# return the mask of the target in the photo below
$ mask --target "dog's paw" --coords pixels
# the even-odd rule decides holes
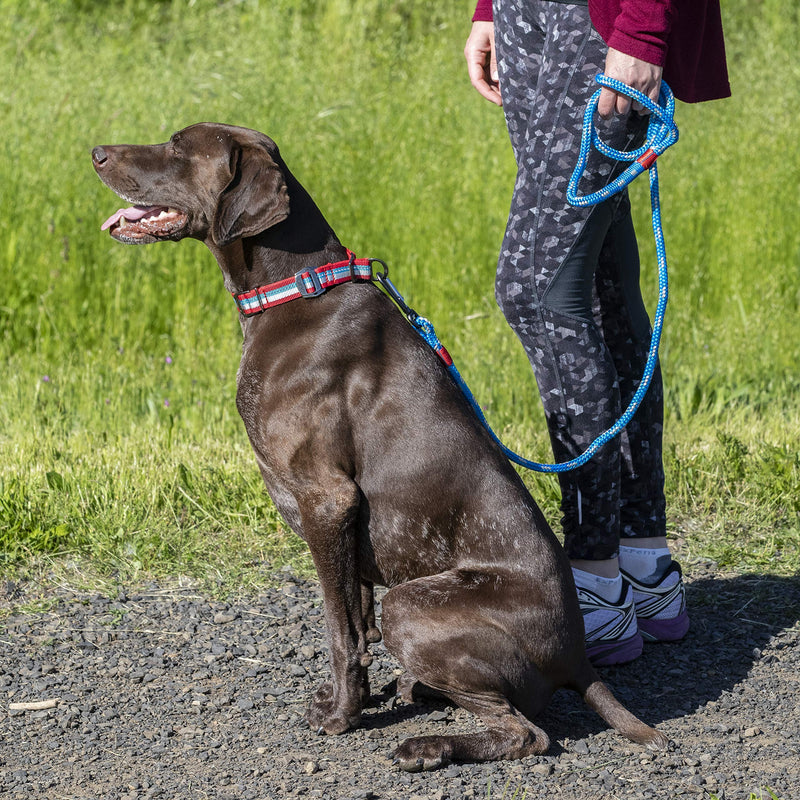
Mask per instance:
[[[361,718],[360,712],[356,714],[329,712],[312,703],[307,712],[306,717],[309,727],[320,735],[339,735],[359,726]]]
[[[370,626],[366,631],[366,639],[368,643],[376,643],[382,641],[382,635],[380,630],[374,626]]]
[[[353,709],[340,709],[335,706],[333,688],[331,682],[325,682],[319,688],[315,694],[306,713],[306,719],[310,728],[319,734],[338,735],[359,726],[361,719],[361,711],[360,707]]]
[[[401,701],[405,703],[411,704],[415,702],[414,692],[416,687],[420,686],[416,678],[411,674],[406,672],[398,677],[396,683],[396,694]]]
[[[430,771],[441,767],[449,763],[449,758],[446,745],[446,737],[428,736],[408,739],[402,742],[395,750],[393,756],[393,763],[405,771],[409,772]]]
[[[414,676],[409,673],[405,673],[398,677],[396,683],[396,695],[400,701],[410,704],[420,700],[428,700],[451,703],[447,695],[417,680]]]
[[[653,734],[646,744],[647,749],[655,751],[664,751],[669,749],[673,743],[665,734],[653,728]]]

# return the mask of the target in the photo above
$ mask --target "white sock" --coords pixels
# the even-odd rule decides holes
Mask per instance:
[[[651,549],[619,545],[619,554],[620,568],[632,577],[643,582],[651,583],[658,580],[664,575],[672,560],[670,550],[666,548]]]
[[[609,602],[615,603],[620,599],[623,589],[622,577],[618,574],[615,578],[608,578],[596,575],[573,567],[572,569],[575,582],[577,587],[588,589]]]

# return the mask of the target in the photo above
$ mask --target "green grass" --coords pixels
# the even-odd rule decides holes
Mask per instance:
[[[12,576],[65,568],[100,581],[178,574],[229,586],[264,577],[265,564],[310,567],[304,546],[285,530],[266,497],[233,402],[240,337],[235,311],[210,254],[196,242],[127,249],[100,232],[99,225],[119,204],[91,170],[90,147],[100,143],[164,141],[176,129],[203,119],[262,129],[278,141],[286,161],[315,198],[344,242],[360,255],[384,258],[408,301],[432,320],[495,427],[510,446],[537,460],[550,459],[542,414],[529,364],[493,301],[493,274],[515,172],[501,113],[480,99],[467,82],[461,51],[469,26],[469,5],[401,0],[391,6],[374,0],[239,2],[129,0],[110,9],[91,0],[0,2],[0,105],[5,131],[0,143],[0,451],[0,571]],[[690,555],[715,558],[728,568],[791,573],[800,565],[800,202],[800,159],[791,122],[800,99],[798,9],[793,0],[731,1],[724,8],[734,100],[678,109],[681,140],[659,166],[672,291],[661,356],[667,385],[666,461],[671,531]],[[656,281],[644,184],[633,188],[648,299],[654,299]],[[529,474],[524,477],[552,522],[558,518],[558,486],[552,477]]]
[[[765,786],[762,791],[757,793],[750,792],[748,800],[768,800],[769,797],[772,800],[781,800],[772,790]],[[708,793],[709,800],[719,800],[719,797],[714,793]]]
[[[510,779],[505,782],[502,790],[502,794],[498,796],[497,790],[493,791],[492,784],[490,780],[487,790],[487,800],[526,800],[528,793],[528,787],[517,786],[513,786]]]

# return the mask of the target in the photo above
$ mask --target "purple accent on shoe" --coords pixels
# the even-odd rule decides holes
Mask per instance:
[[[682,578],[682,573],[679,563],[672,561],[666,572],[656,582],[648,583],[636,579],[621,570],[624,578],[632,585],[638,628],[646,642],[661,642],[678,641],[684,637],[689,628],[689,619],[685,599],[685,590]]]
[[[635,635],[623,640],[610,641],[587,644],[586,651],[590,661],[595,666],[608,666],[626,663],[632,661],[641,655],[643,648],[643,640],[641,634],[637,633]]]
[[[688,612],[684,609],[678,616],[668,619],[651,619],[641,618],[637,619],[638,628],[643,638],[649,642],[663,642],[678,641],[686,635],[690,625]]]

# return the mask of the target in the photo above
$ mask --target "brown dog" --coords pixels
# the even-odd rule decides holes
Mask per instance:
[[[323,591],[332,678],[316,691],[306,716],[313,730],[336,735],[358,725],[367,690],[368,643],[376,640],[371,584],[391,586],[382,603],[382,627],[386,646],[415,679],[480,717],[486,732],[407,739],[396,750],[396,760],[405,770],[432,769],[449,761],[518,758],[548,750],[548,736],[531,722],[559,686],[574,688],[611,725],[631,740],[660,749],[668,740],[627,711],[598,678],[585,655],[583,625],[567,557],[519,477],[482,426],[437,357],[381,291],[368,281],[353,282],[240,319],[244,337],[236,399],[269,494],[290,527],[308,543]],[[285,166],[272,139],[248,129],[205,123],[183,129],[162,145],[96,147],[93,164],[103,182],[136,208],[119,212],[105,223],[114,238],[130,244],[191,237],[204,241],[219,263],[227,289],[237,295],[296,275],[349,257],[315,204]]]

